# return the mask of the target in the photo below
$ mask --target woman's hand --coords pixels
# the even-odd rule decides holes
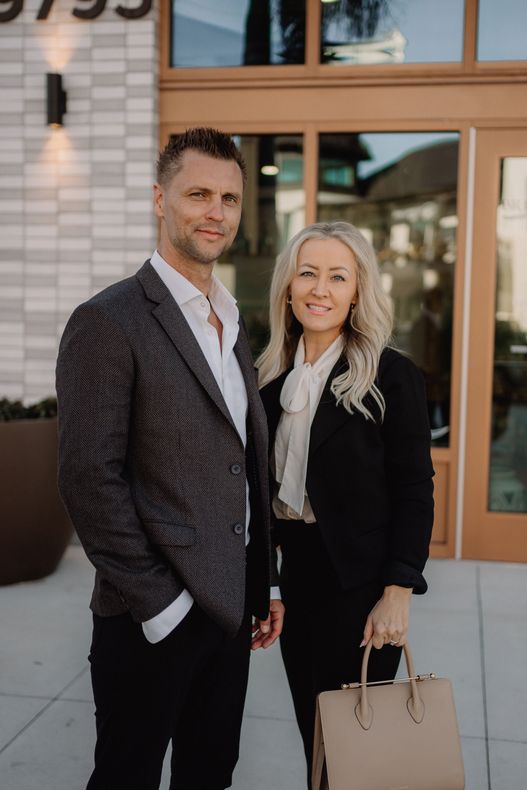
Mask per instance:
[[[268,618],[264,620],[255,619],[252,628],[252,636],[251,649],[255,650],[261,647],[266,648],[272,645],[280,635],[282,630],[285,608],[280,599],[271,599]]]
[[[386,644],[396,644],[400,646],[405,645],[409,621],[409,612],[412,588],[406,588],[395,585],[385,587],[383,595],[374,607],[368,616],[364,630],[364,637],[360,647],[365,645],[372,639],[374,648],[380,649]]]

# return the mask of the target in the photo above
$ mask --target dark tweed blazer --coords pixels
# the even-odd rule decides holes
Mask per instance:
[[[254,615],[267,616],[270,582],[276,583],[275,573],[270,579],[270,555],[267,465],[267,428],[245,330],[241,325],[235,352],[245,380],[249,404],[247,452],[243,445],[212,373],[193,334],[171,294],[148,261],[136,275],[106,289],[73,311],[61,341],[57,367],[57,389],[59,405],[59,485],[61,494],[87,554],[97,571],[91,605],[94,612],[105,617],[129,611],[136,621],[146,621],[160,612],[187,587],[199,606],[230,634],[236,634],[244,613],[246,582],[245,518],[246,514],[245,478],[251,487],[251,588]]]

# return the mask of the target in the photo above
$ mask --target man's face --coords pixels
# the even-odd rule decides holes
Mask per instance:
[[[240,221],[243,187],[241,170],[235,161],[219,160],[190,149],[184,152],[181,159],[181,168],[166,186],[156,184],[154,188],[154,199],[156,214],[162,221],[160,252],[169,263],[181,260],[191,263],[212,264],[230,247],[236,235]]]

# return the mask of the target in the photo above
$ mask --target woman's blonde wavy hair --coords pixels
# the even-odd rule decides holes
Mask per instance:
[[[388,343],[392,330],[392,314],[390,300],[383,290],[374,250],[360,231],[350,223],[338,221],[330,223],[316,223],[308,226],[293,237],[278,258],[273,274],[270,291],[270,341],[256,362],[259,373],[259,386],[264,386],[292,366],[298,342],[302,332],[302,326],[295,317],[287,300],[289,287],[296,273],[298,253],[302,245],[310,239],[324,240],[337,239],[347,246],[353,254],[357,270],[357,302],[342,330],[345,336],[345,353],[348,363],[347,369],[333,380],[330,388],[337,400],[352,414],[354,410],[361,413],[368,419],[375,419],[365,402],[366,396],[370,395],[379,408],[382,420],[385,407],[384,399],[375,382],[381,352]]]

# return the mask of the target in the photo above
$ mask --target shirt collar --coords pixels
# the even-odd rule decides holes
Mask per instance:
[[[152,266],[165,284],[178,305],[180,306],[190,301],[198,296],[203,297],[203,294],[192,283],[163,259],[156,249],[150,260]]]
[[[216,313],[224,326],[232,325],[237,327],[239,318],[239,312],[236,300],[219,279],[213,275],[209,292],[209,299]]]
[[[179,272],[175,269],[155,250],[150,259],[151,264],[169,290],[178,305],[181,306],[197,298],[203,299],[203,293]],[[211,281],[208,298],[218,316],[224,325],[226,322],[237,324],[239,316],[236,300],[228,290],[214,274]]]

